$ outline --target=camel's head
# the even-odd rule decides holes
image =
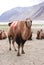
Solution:
[[[32,20],[30,19],[26,19],[25,22],[27,27],[30,28],[32,25]]]
[[[37,35],[36,39],[39,39],[40,31],[37,31]]]

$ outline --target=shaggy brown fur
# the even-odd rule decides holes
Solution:
[[[32,40],[32,31],[28,39],[28,40]]]
[[[31,26],[32,26],[32,21],[31,20],[25,20],[25,21],[17,21],[17,22],[14,22],[9,25],[10,27],[8,32],[8,39],[9,39],[9,43],[11,45],[11,40],[12,40],[13,46],[14,46],[14,41],[16,41],[18,45],[18,53],[17,54],[18,56],[20,56],[20,45],[22,47],[22,54],[24,54],[24,50],[23,49],[25,41],[28,40],[29,37],[30,37],[31,34]],[[9,49],[11,50],[11,46],[10,47]],[[15,48],[15,47],[14,47]],[[15,50],[16,50],[16,49]]]
[[[3,30],[4,31],[0,30],[0,40],[6,39],[7,37],[7,35],[5,31]]]
[[[42,29],[39,31],[37,31],[37,37],[35,38],[40,39],[44,39],[44,33]]]

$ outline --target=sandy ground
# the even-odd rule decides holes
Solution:
[[[21,56],[19,57],[17,56],[17,52],[14,51],[13,47],[12,45],[12,49],[13,50],[9,51],[9,44],[8,39],[2,41],[1,39],[0,42],[0,65],[44,65],[44,39],[42,40],[37,40],[36,38],[36,34],[34,32],[32,38],[34,40],[30,41],[28,41],[30,40],[26,41],[24,48],[25,52],[25,54],[21,54]],[[18,46],[16,45],[15,43],[16,47]],[[35,31],[37,31],[36,29]]]

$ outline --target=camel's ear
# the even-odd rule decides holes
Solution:
[[[32,24],[32,21],[31,22]]]
[[[9,26],[14,22],[10,22],[9,24],[8,22],[8,26]]]

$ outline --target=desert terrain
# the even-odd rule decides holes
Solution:
[[[37,30],[40,30],[42,28],[44,31],[44,26],[38,26],[40,27],[36,26],[37,27],[33,26],[32,29],[33,33],[32,36],[32,40],[28,40],[26,41],[24,46],[25,54],[20,54],[22,55],[18,57],[17,55],[17,51],[14,51],[12,44],[11,43],[12,49],[13,50],[9,51],[9,45],[8,38],[4,40],[0,40],[0,65],[44,65],[44,39],[40,40],[37,40],[36,38],[36,34]],[[17,49],[17,45],[15,41],[15,45]],[[5,29],[6,28],[8,27],[3,27],[4,31]],[[0,27],[0,29],[1,29],[1,28]]]

